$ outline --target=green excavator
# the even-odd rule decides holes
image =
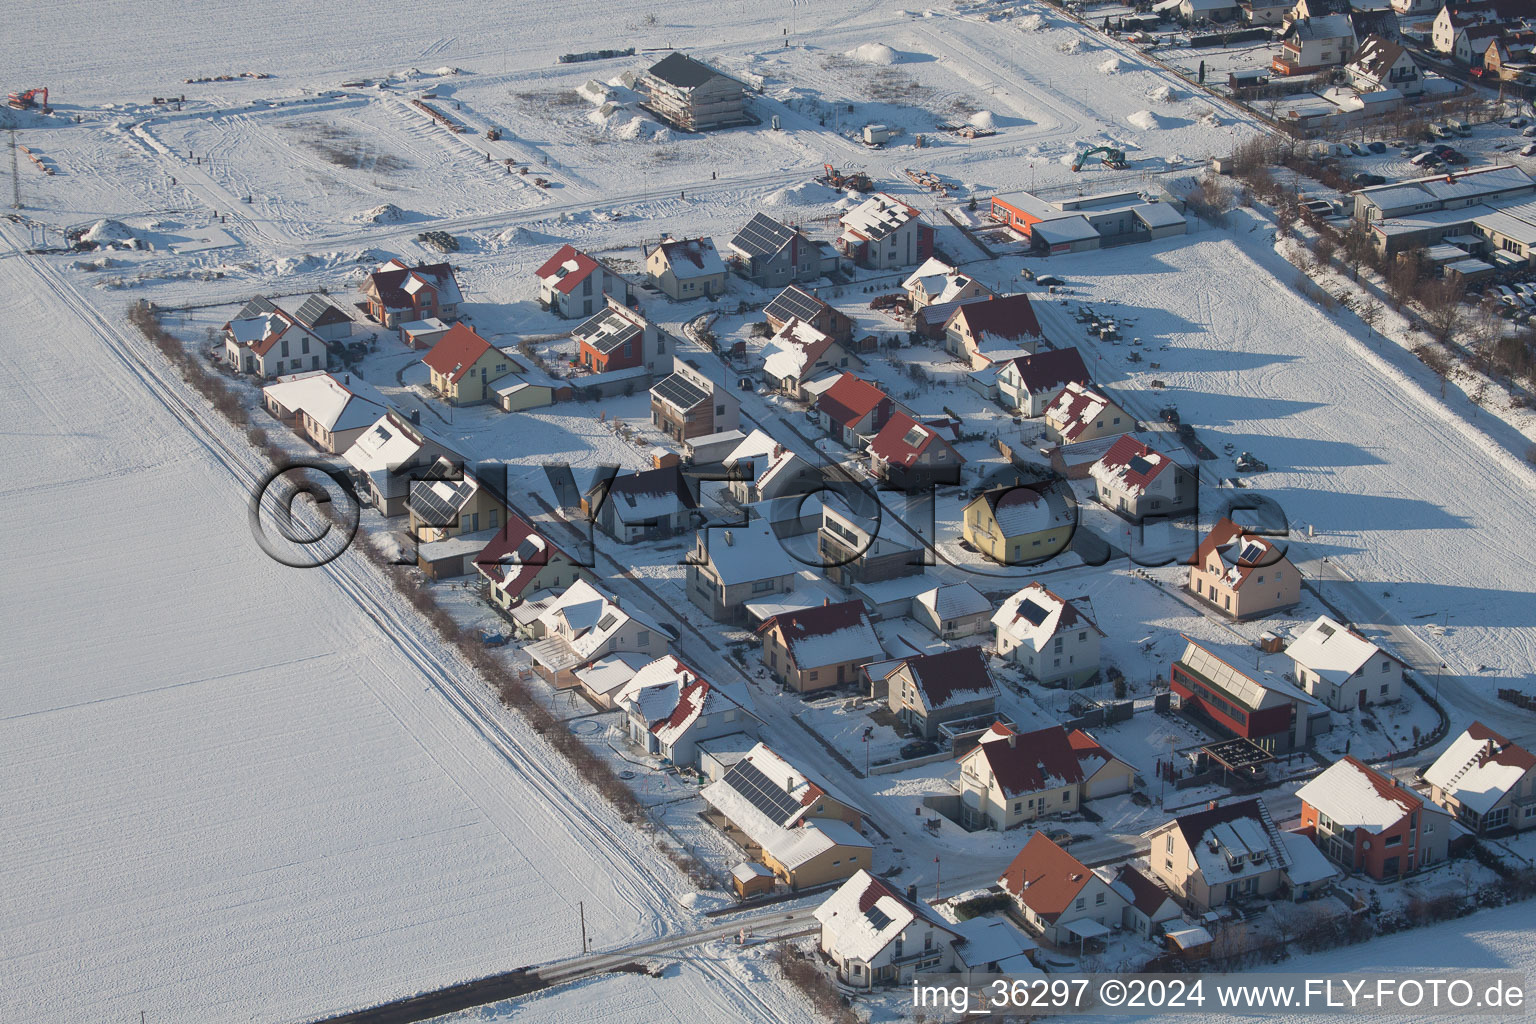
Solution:
[[[1080,171],[1085,163],[1095,155],[1102,155],[1102,162],[1105,166],[1115,169],[1124,169],[1128,166],[1123,151],[1110,147],[1105,146],[1093,148],[1079,154],[1073,163],[1071,169],[1075,172]]]

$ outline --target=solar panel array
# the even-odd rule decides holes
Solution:
[[[731,241],[731,246],[755,257],[766,257],[776,255],[793,237],[796,232],[763,213],[757,213],[748,223]]]
[[[296,314],[298,320],[307,326],[314,326],[329,313],[336,312],[335,307],[319,295],[311,295],[299,308]]]
[[[1152,468],[1152,464],[1142,456],[1138,455],[1132,457],[1129,461],[1128,466],[1131,471],[1138,474],[1147,474]]]
[[[1239,556],[1239,561],[1251,564],[1255,564],[1263,555],[1265,550],[1263,546],[1257,543],[1251,542],[1246,542]]]
[[[239,312],[234,319],[246,319],[272,312],[277,308],[275,304],[265,297],[258,296],[250,300]]]
[[[444,481],[449,490],[446,496],[436,489],[442,484],[424,481],[416,483],[412,497],[412,506],[423,523],[430,527],[450,527],[458,522],[459,511],[476,485],[470,479],[456,482]]]
[[[724,781],[770,819],[781,824],[790,819],[800,808],[799,802],[781,788],[772,783],[759,769],[748,760],[744,759],[735,764],[724,777]]]
[[[1050,614],[1046,608],[1029,599],[1025,599],[1019,604],[1018,614],[1024,618],[1033,626],[1040,626]]]
[[[680,374],[674,373],[652,388],[652,394],[682,410],[690,410],[709,398],[709,394]]]
[[[882,910],[878,906],[872,905],[865,912],[866,918],[873,927],[878,931],[882,931],[892,923],[892,919]]]
[[[822,310],[822,302],[796,286],[789,286],[764,309],[766,317],[783,323],[795,317],[805,322],[814,319]]]
[[[625,343],[638,339],[643,333],[642,328],[613,310],[609,310],[577,328],[573,333],[578,338],[587,341],[592,347],[605,354],[613,351]]]

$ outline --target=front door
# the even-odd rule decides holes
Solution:
[[[1362,710],[1366,709],[1367,699],[1366,691],[1363,686],[1358,693],[1358,708]]]

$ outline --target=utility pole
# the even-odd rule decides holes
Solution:
[[[941,877],[940,872],[941,870],[940,859],[937,855],[935,858],[936,873],[935,894],[935,900],[940,898]]]
[[[584,901],[579,901],[579,907],[581,934],[582,950],[582,955],[586,954],[588,950],[588,942],[585,924],[584,909]]]
[[[11,173],[13,185],[13,199],[12,208],[17,210],[21,209],[21,205],[19,181],[19,169],[17,153],[17,146],[14,125],[8,129],[11,163]]]

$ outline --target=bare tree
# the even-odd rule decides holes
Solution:
[[[1326,234],[1319,234],[1312,244],[1311,249],[1316,273],[1322,273],[1331,269],[1333,261],[1337,248],[1336,243]]]
[[[1368,339],[1373,338],[1376,326],[1384,312],[1383,308],[1379,300],[1375,298],[1374,294],[1367,294],[1357,312],[1359,317],[1368,329]]]
[[[1424,256],[1421,250],[1414,250],[1397,254],[1392,264],[1388,277],[1388,289],[1395,308],[1400,310],[1415,296],[1423,277]]]
[[[1344,262],[1349,267],[1353,281],[1359,281],[1359,273],[1361,265],[1369,262],[1374,254],[1374,245],[1371,233],[1362,222],[1353,219],[1342,237],[1341,246]]]
[[[1458,276],[1433,281],[1419,289],[1419,297],[1424,307],[1426,322],[1433,336],[1442,343],[1448,342],[1466,320],[1467,311],[1463,303],[1465,295],[1465,284]]]

